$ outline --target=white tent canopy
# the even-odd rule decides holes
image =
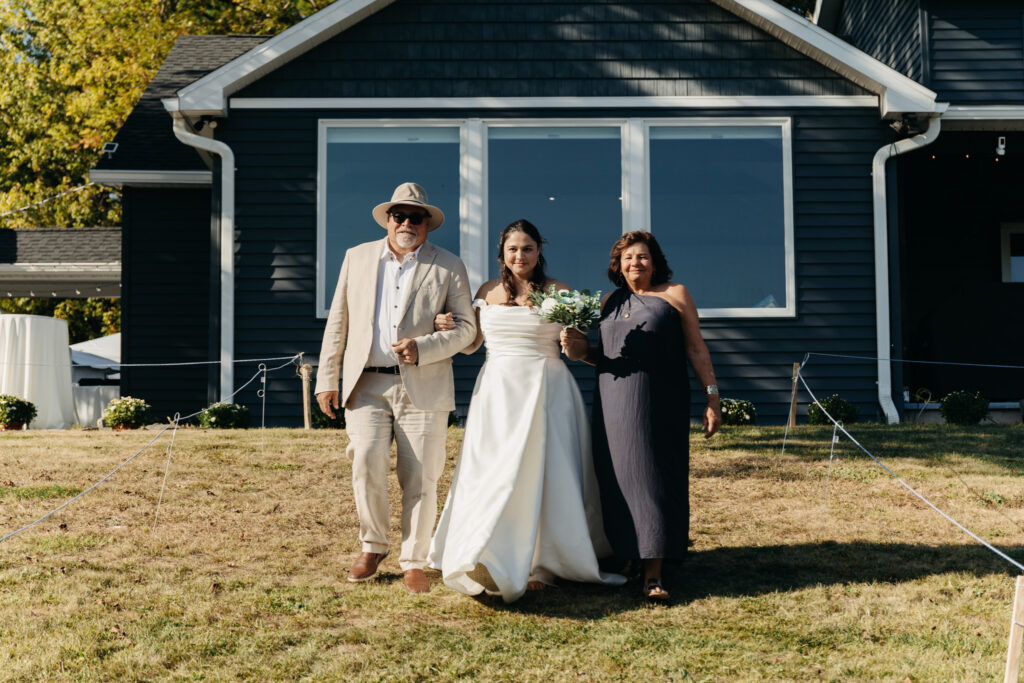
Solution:
[[[110,373],[120,370],[121,333],[116,333],[107,336],[78,343],[71,345],[71,357],[74,364],[73,373],[74,384],[73,389],[74,403],[79,423],[85,426],[95,425],[101,420],[103,411],[110,401],[120,396],[120,387],[115,385],[99,384],[86,384],[85,378],[118,378]]]
[[[119,370],[120,366],[121,334],[117,333],[106,336],[70,345],[72,362],[76,365],[85,366],[98,369]]]
[[[37,415],[29,427],[37,429],[62,429],[72,427],[76,422],[72,391],[68,327],[66,321],[49,317],[15,314],[0,315],[0,394],[11,394],[32,402],[37,410]]]

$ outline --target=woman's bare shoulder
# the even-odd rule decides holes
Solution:
[[[568,284],[553,278],[548,278],[545,282],[544,287],[544,291],[548,291],[552,285],[555,287],[556,291],[567,290],[573,290]]]
[[[660,293],[662,297],[675,308],[681,312],[692,306],[692,299],[686,287],[680,283],[668,282],[665,287]]]
[[[506,294],[500,280],[494,279],[483,283],[477,292],[475,298],[484,300],[489,303],[504,303],[506,298]]]

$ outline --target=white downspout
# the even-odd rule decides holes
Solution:
[[[231,401],[233,390],[234,312],[234,261],[233,257],[235,204],[235,162],[233,152],[225,143],[195,134],[189,128],[184,118],[175,111],[170,111],[174,118],[173,129],[175,136],[185,144],[218,155],[221,159],[220,267],[220,401]]]
[[[874,156],[872,172],[874,224],[874,257],[875,273],[877,346],[878,400],[889,424],[899,423],[899,416],[892,398],[891,351],[889,272],[886,177],[885,165],[890,158],[921,148],[935,141],[940,131],[940,116],[929,117],[927,129],[921,134],[886,145],[879,149]]]

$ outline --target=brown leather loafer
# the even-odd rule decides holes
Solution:
[[[429,592],[430,588],[429,580],[422,569],[411,569],[404,572],[404,584],[407,590],[412,593],[424,593]]]
[[[363,582],[373,578],[376,574],[380,564],[389,554],[389,550],[382,553],[374,553],[364,552],[360,554],[350,569],[347,578],[349,582]]]

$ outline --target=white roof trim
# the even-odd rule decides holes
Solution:
[[[879,96],[879,106],[883,117],[894,117],[904,113],[932,113],[936,111],[935,93],[800,16],[769,0],[710,0],[719,6],[760,28],[797,50]],[[334,3],[179,91],[175,109],[191,115],[225,115],[228,108],[228,96],[390,4],[395,0],[337,0]]]
[[[121,265],[120,261],[101,263],[40,263],[18,264],[0,264],[0,276],[15,274],[25,276],[39,274],[44,274],[48,276],[59,275],[77,275],[95,274],[106,275],[115,274],[119,276],[121,272]]]
[[[108,185],[212,185],[212,173],[208,171],[162,171],[148,170],[92,169],[89,173],[89,177],[92,182]]]
[[[1024,119],[1024,105],[950,105],[943,116],[943,120],[992,121],[1008,121]]]
[[[390,4],[395,0],[337,0],[337,1],[184,88],[178,92],[179,109],[193,115],[225,115],[227,110],[227,98],[242,88]]]
[[[710,0],[715,4],[747,21],[868,90],[879,95],[881,112],[884,117],[894,117],[904,113],[936,113],[936,93],[845,42],[802,17],[769,0]]]
[[[386,110],[422,109],[487,109],[610,108],[726,108],[817,107],[873,107],[878,105],[878,96],[863,96],[678,96],[574,97],[462,97],[440,98],[231,98],[231,107],[237,109],[380,109]]]

